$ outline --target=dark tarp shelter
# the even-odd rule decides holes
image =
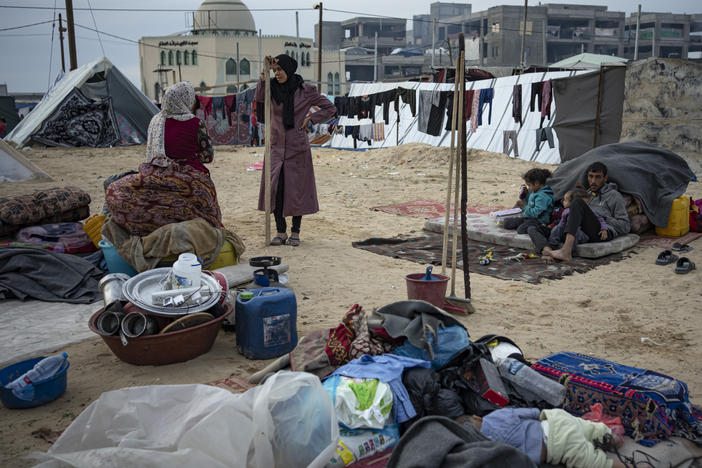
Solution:
[[[6,128],[5,133],[6,135],[19,123],[20,119],[17,113],[14,97],[10,96],[0,96],[0,117],[4,118],[6,122]]]

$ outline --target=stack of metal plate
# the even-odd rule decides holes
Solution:
[[[124,283],[123,290],[124,297],[138,307],[156,315],[174,317],[205,311],[214,306],[220,298],[222,291],[222,287],[214,277],[205,273],[201,273],[201,292],[206,293],[202,296],[207,296],[202,303],[195,305],[186,303],[179,306],[168,306],[154,305],[152,298],[152,294],[163,291],[162,281],[172,269],[167,267],[145,271],[131,278]]]

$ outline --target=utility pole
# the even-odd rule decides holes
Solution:
[[[337,94],[342,95],[342,91],[341,84],[342,79],[341,58],[341,49],[339,49],[338,52],[338,63],[339,83],[339,93]],[[343,80],[345,80],[345,73],[343,76]]]
[[[236,55],[237,77],[237,92],[241,91],[240,68],[239,46],[239,42],[237,40],[236,47]],[[237,101],[236,106],[237,113],[236,111],[237,118],[237,144],[241,144],[240,137],[240,131],[239,127],[240,123],[239,113],[240,109],[239,104]],[[238,101],[238,97],[237,100]]]
[[[64,45],[63,41],[64,39],[63,32],[67,30],[62,26],[62,15],[63,14],[59,13],[59,26],[60,44],[61,56],[62,72],[66,73],[65,72],[65,62]]]
[[[322,43],[323,45],[322,38],[323,40],[322,33],[323,29],[322,25],[323,19],[323,3],[321,2],[314,5],[314,9],[319,9],[318,39],[318,59],[317,70],[318,92],[321,93],[322,91]]]
[[[641,4],[639,4],[638,7],[638,12],[637,16],[636,27],[634,51],[634,60],[638,60],[638,48],[639,34],[640,24],[641,8]]]
[[[483,66],[484,62],[483,52],[484,46],[484,37],[485,31],[483,18],[481,16],[480,21],[480,36],[479,49],[480,47],[479,54],[479,63],[481,67]]]
[[[525,54],[526,50],[525,49],[526,36],[527,20],[527,14],[528,0],[524,0],[524,21],[522,31],[521,51],[520,56],[520,64],[522,68],[526,68]]]
[[[296,55],[297,55],[296,59],[300,65],[301,67],[302,63],[300,52],[300,46],[299,25],[299,12],[297,11],[295,12],[296,22]]]
[[[73,13],[73,9],[72,0],[65,0],[67,19],[67,28],[69,48],[70,64],[70,70],[73,70],[77,68],[77,58],[75,37],[75,33]]]
[[[262,47],[261,28],[260,30],[259,28],[258,39],[258,56],[260,68],[260,71],[263,71],[262,49]],[[267,80],[270,77],[266,77]]]
[[[655,49],[656,43],[656,23],[654,20],[654,24],[652,34],[651,53],[651,57],[656,57],[656,53]]]
[[[436,24],[436,20],[434,17],[432,20],[432,42],[431,67],[433,72],[434,67],[434,63],[435,45],[435,38]]]
[[[376,30],[375,34],[374,45],[374,82],[377,81],[377,69],[378,68],[377,61],[377,40],[378,34]]]

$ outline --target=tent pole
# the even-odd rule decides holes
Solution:
[[[271,102],[270,79],[270,65],[267,60],[264,61],[265,95],[265,109],[264,113],[265,127],[264,136],[265,140],[264,161],[264,183],[265,197],[264,201],[265,213],[264,241],[266,246],[269,245],[271,238],[270,226],[271,210],[271,119]]]
[[[454,87],[451,124],[450,145],[446,196],[442,254],[442,263],[441,274],[446,275],[446,268],[448,249],[449,221],[450,215],[452,179],[454,167],[454,161],[457,159],[454,154],[455,148],[455,136],[457,125],[459,102],[459,89],[460,71],[458,67],[460,64],[460,56],[456,64],[456,71],[454,81]],[[456,221],[454,218],[454,231],[456,226]],[[452,281],[455,282],[454,275],[452,275]],[[454,251],[456,247],[454,243]]]
[[[600,70],[598,88],[598,96],[596,112],[594,129],[594,133],[593,148],[596,148],[598,145],[598,137],[600,125],[600,120],[602,97],[603,92],[604,70],[604,66],[600,66]]]
[[[75,37],[75,32],[72,0],[65,0],[67,19],[67,28],[69,48],[70,64],[70,69],[71,71],[77,68],[77,57]]]
[[[65,62],[64,43],[64,39],[63,32],[68,30],[62,27],[62,15],[63,14],[59,13],[59,25],[60,43],[62,71],[63,72],[65,73]]]

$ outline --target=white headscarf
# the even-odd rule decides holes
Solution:
[[[160,166],[168,166],[169,161],[165,153],[164,139],[166,119],[171,118],[180,121],[188,121],[196,116],[191,112],[196,98],[194,88],[192,84],[188,82],[180,82],[174,84],[166,90],[163,97],[161,111],[154,116],[149,124],[146,154],[147,162]]]

